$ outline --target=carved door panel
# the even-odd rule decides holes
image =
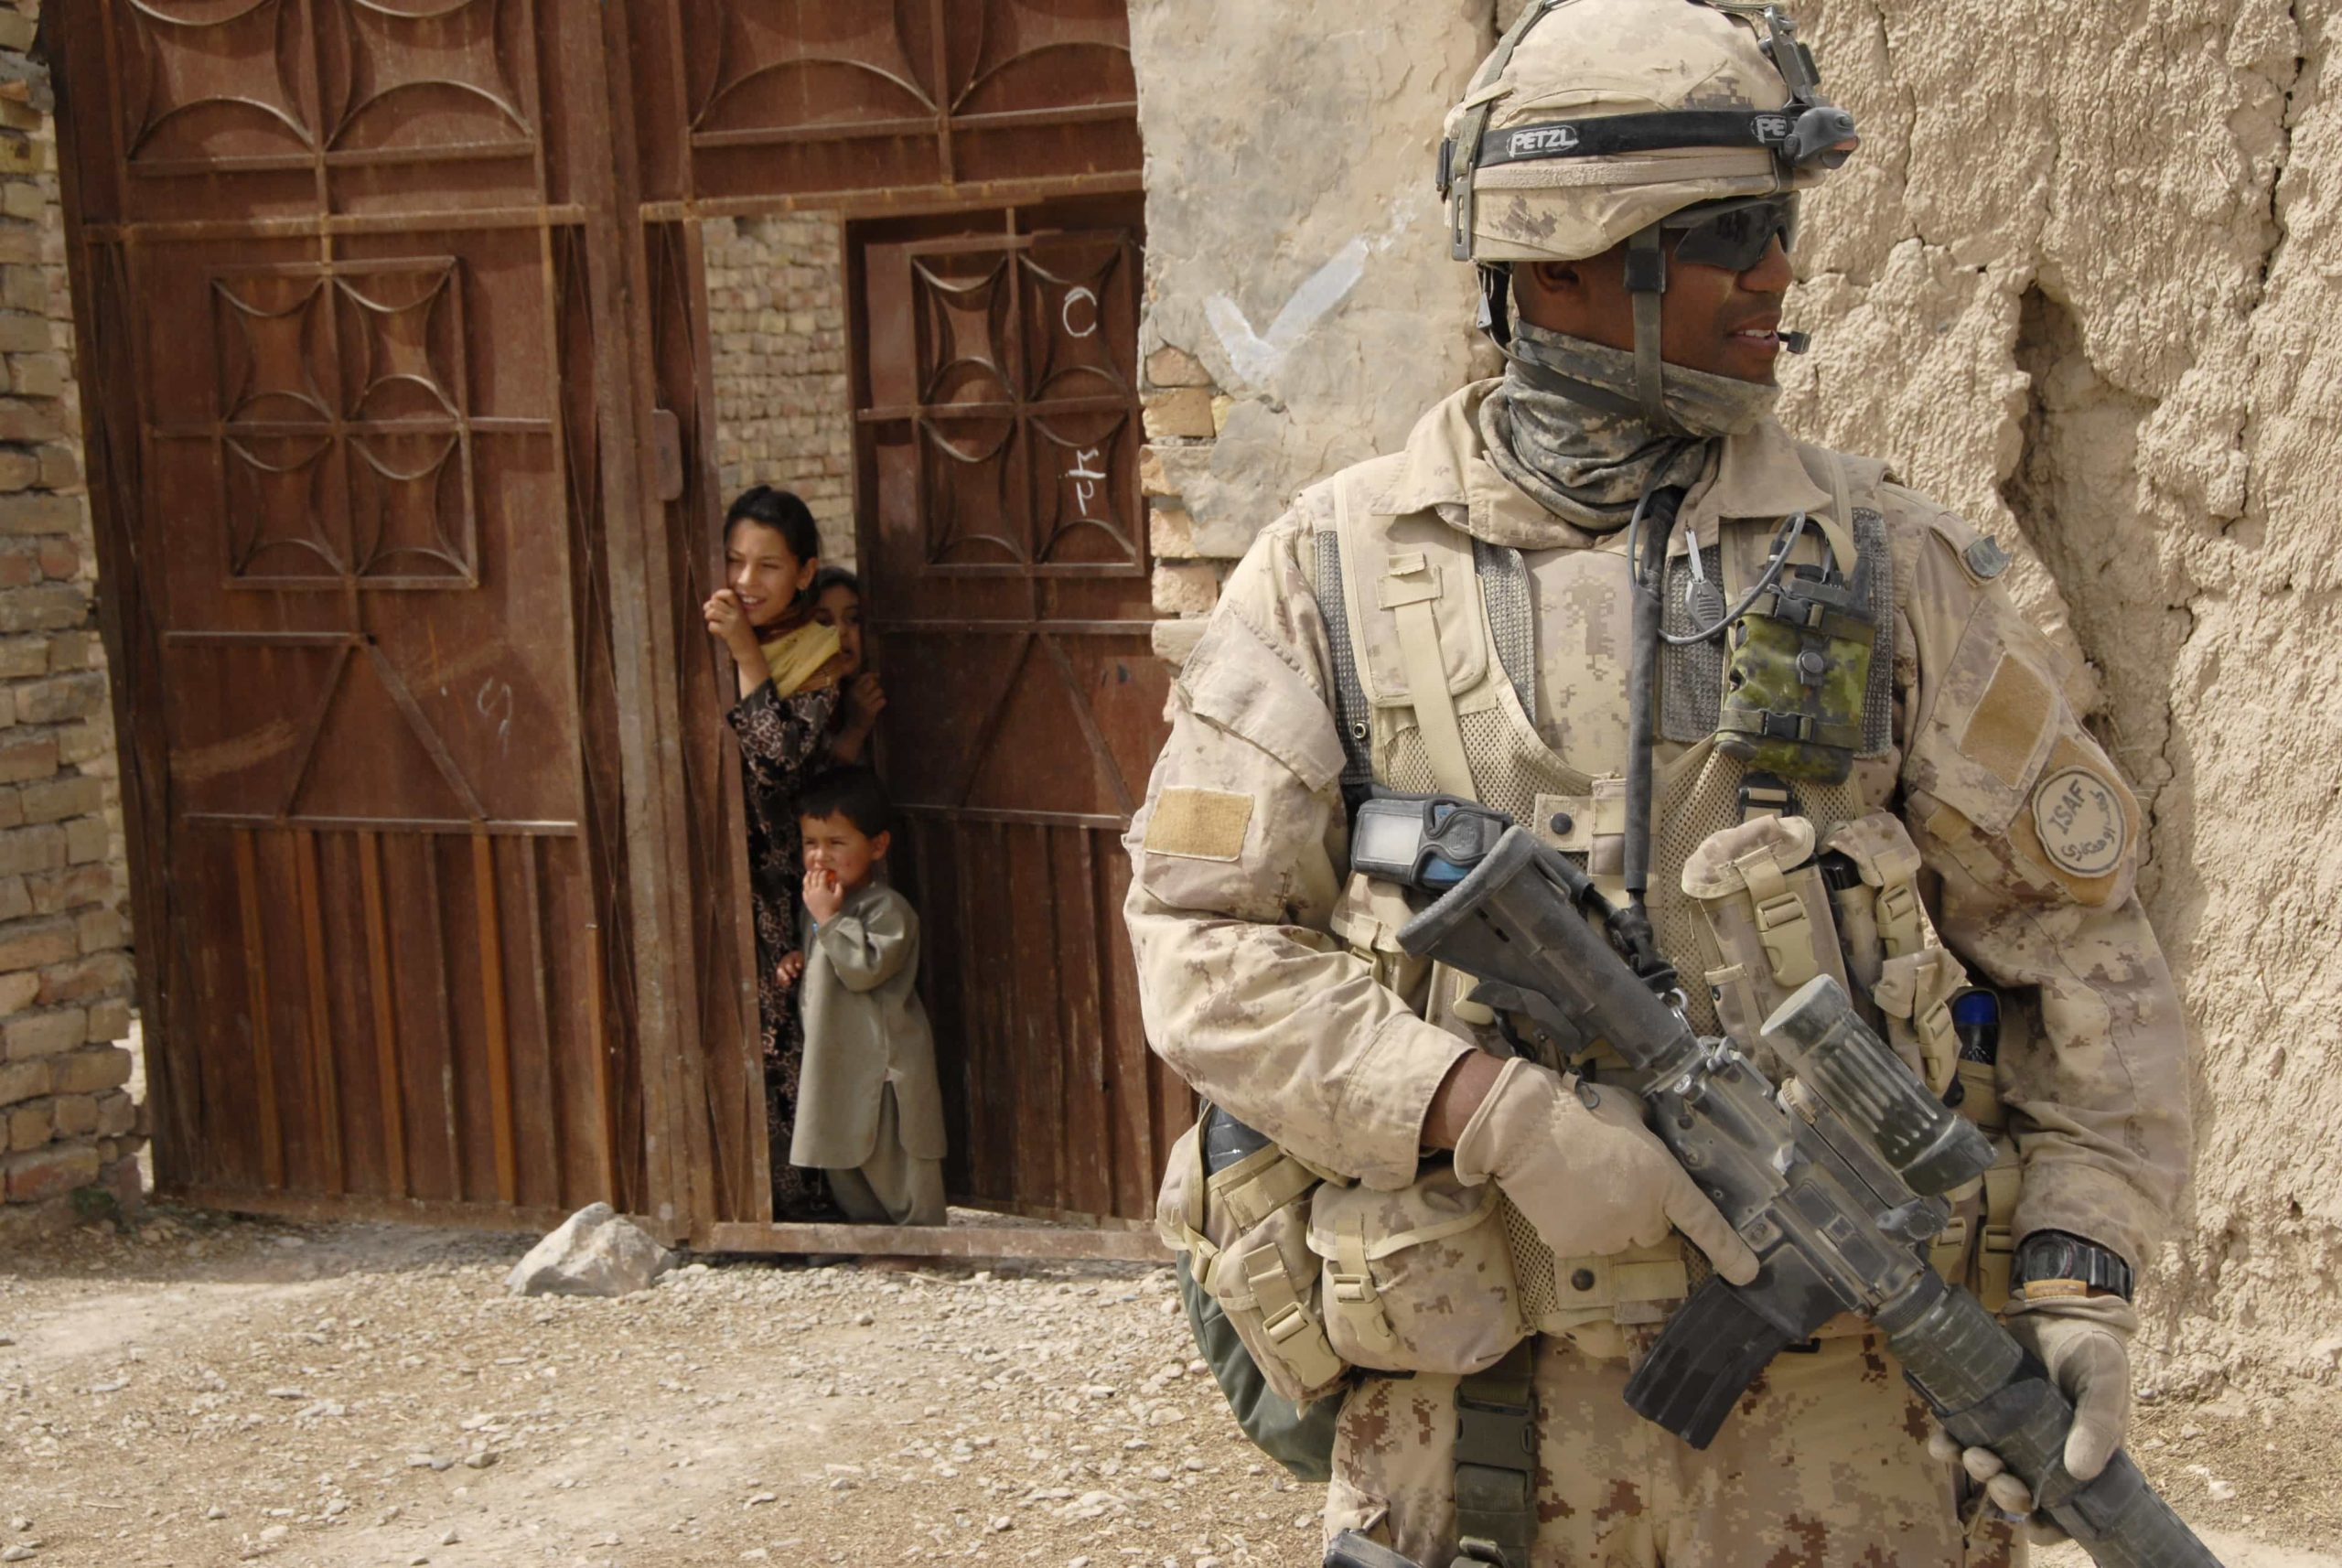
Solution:
[[[639,73],[644,192],[652,200],[688,199],[705,204],[774,200],[847,209],[880,207],[917,191],[949,192],[960,185],[996,191],[1041,184],[1053,190],[1129,187],[1140,163],[1126,0],[630,0],[628,9]]]
[[[98,0],[54,10],[102,563],[113,612],[149,1039],[157,1108],[157,1181],[167,1191],[237,1204],[438,1210],[531,1223],[598,1197],[638,1207],[646,1196],[624,1039],[604,1000],[614,896],[605,869],[613,787],[587,755],[608,732],[592,399],[580,212],[562,197],[581,118],[548,84],[599,48],[596,9],[480,0]]]
[[[890,693],[882,736],[888,779],[909,821],[907,875],[923,920],[927,987],[954,1117],[953,1191],[1022,1211],[1136,1218],[1148,1214],[1164,1153],[1190,1111],[1188,1091],[1145,1050],[1121,907],[1128,873],[1120,843],[1160,741],[1169,672],[1150,652],[1150,565],[1136,472],[1141,436],[1135,366],[1141,235],[1136,200],[1123,200],[855,229],[861,545],[874,654]]]

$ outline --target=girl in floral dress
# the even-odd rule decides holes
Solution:
[[[726,715],[742,749],[756,937],[760,1024],[772,1155],[773,1218],[779,1221],[824,1217],[831,1208],[821,1173],[791,1166],[786,1160],[795,1117],[803,1046],[802,1023],[789,987],[801,965],[796,898],[803,873],[796,796],[831,729],[846,658],[841,651],[804,677],[790,677],[779,648],[803,645],[811,617],[811,585],[818,569],[819,533],[809,510],[795,494],[759,485],[740,495],[727,512],[725,531],[725,584],[703,607],[709,631],[728,650],[738,671],[739,700]]]

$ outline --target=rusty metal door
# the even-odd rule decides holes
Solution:
[[[890,693],[882,733],[886,773],[909,821],[907,872],[923,920],[927,986],[954,1119],[953,1191],[1022,1212],[1137,1218],[1148,1213],[1165,1151],[1193,1108],[1188,1092],[1145,1047],[1121,907],[1128,873],[1120,842],[1160,741],[1169,671],[1151,652],[1148,534],[1136,474],[1141,440],[1136,361],[1141,274],[1139,203],[1126,199],[854,229],[861,540],[873,656]]]
[[[650,1208],[633,1046],[620,890],[612,618],[595,399],[609,280],[588,266],[587,211],[612,163],[596,98],[555,84],[601,80],[601,8],[495,0],[96,0],[50,8],[102,575],[124,747],[161,1189],[238,1208],[378,1212],[533,1225],[597,1197]]]

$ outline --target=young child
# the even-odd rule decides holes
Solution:
[[[793,1166],[785,1158],[796,1116],[801,1053],[800,1019],[783,973],[800,946],[797,904],[803,870],[796,793],[812,769],[839,703],[844,660],[837,634],[814,619],[810,588],[819,568],[819,532],[809,509],[792,493],[759,485],[742,494],[729,509],[725,524],[725,583],[703,606],[709,633],[728,650],[737,670],[739,700],[726,714],[741,748],[757,959],[760,1026],[768,1123],[773,1144],[771,1187],[774,1218],[786,1220],[824,1218],[829,1206],[820,1174]]]
[[[814,623],[834,629],[845,661],[840,679],[844,690],[828,741],[828,757],[839,766],[865,763],[869,739],[886,702],[880,676],[867,668],[863,639],[863,600],[861,582],[854,571],[826,564],[815,575],[811,590]]]
[[[905,897],[875,875],[889,849],[892,810],[875,776],[865,768],[840,768],[809,781],[798,799],[804,850],[803,901],[811,922],[798,978],[806,1042],[790,1163],[824,1169],[838,1205],[857,1223],[941,1225],[947,1219],[940,1162],[947,1149],[929,1023],[917,991],[919,918]]]

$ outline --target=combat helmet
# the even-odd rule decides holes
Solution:
[[[1714,0],[1529,0],[1447,118],[1437,172],[1454,256],[1481,265],[1482,326],[1502,348],[1509,342],[1509,262],[1580,260],[1628,243],[1626,282],[1634,300],[1638,400],[1651,415],[1660,413],[1660,305],[1667,282],[1662,231],[1693,216],[1748,207],[1751,221],[1793,221],[1795,195],[1842,165],[1858,143],[1853,115],[1822,99],[1813,57],[1779,5]]]

